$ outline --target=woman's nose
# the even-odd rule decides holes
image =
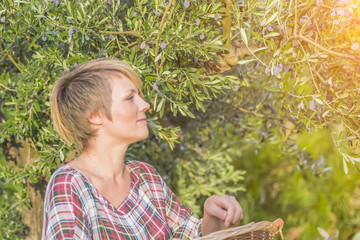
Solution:
[[[150,107],[150,104],[143,99],[141,98],[139,107],[139,111],[143,112],[147,111]]]

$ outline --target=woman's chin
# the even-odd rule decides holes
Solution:
[[[139,136],[139,138],[134,142],[137,142],[147,139],[149,135],[149,133],[147,130],[146,133],[142,134],[144,135]]]

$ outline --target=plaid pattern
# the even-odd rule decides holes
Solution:
[[[130,170],[131,180],[131,186],[130,193],[117,209],[98,192],[96,188],[76,169],[64,164],[54,172],[47,187],[45,199],[43,232],[42,239],[127,239],[131,240],[140,239],[192,239],[200,236],[201,221],[193,216],[193,212],[188,208],[180,204],[175,194],[171,191],[157,172],[150,164],[134,161],[127,161]]]

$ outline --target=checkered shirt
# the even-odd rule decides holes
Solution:
[[[180,204],[175,194],[170,190],[161,177],[151,165],[136,161],[127,161],[130,170],[131,186],[129,194],[119,207],[115,208],[108,200],[103,197],[81,172],[65,164],[55,171],[50,180],[47,187],[44,206],[43,239],[127,239],[131,240],[140,239],[192,239],[200,236],[201,221],[193,216],[193,212],[188,208]]]

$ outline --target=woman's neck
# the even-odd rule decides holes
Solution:
[[[87,157],[88,162],[88,166],[92,167],[100,174],[106,177],[107,179],[116,181],[116,179],[123,177],[126,167],[124,159],[128,146],[124,146],[120,145],[110,147],[108,146],[96,145],[88,148],[84,153],[84,157]]]

